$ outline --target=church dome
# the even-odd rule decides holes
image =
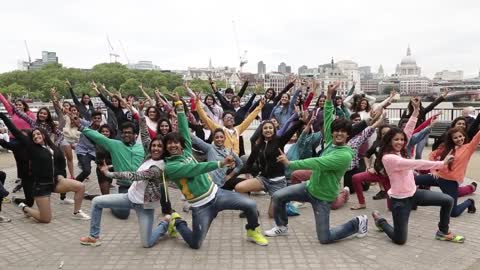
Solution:
[[[416,61],[414,57],[411,55],[411,51],[409,46],[407,50],[407,55],[401,59],[401,65],[416,65]]]

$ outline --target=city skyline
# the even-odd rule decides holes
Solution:
[[[246,50],[248,62],[244,67],[244,71],[256,73],[258,61],[266,63],[266,71],[276,71],[279,64],[283,62],[292,67],[294,73],[302,65],[313,67],[330,62],[332,56],[336,61],[351,60],[362,66],[371,66],[374,71],[382,64],[386,74],[393,74],[399,61],[405,54],[405,49],[409,44],[418,65],[422,67],[422,74],[433,79],[435,72],[463,70],[465,78],[477,76],[480,66],[480,56],[475,51],[480,27],[474,23],[475,13],[480,7],[480,3],[473,1],[463,1],[460,5],[443,1],[404,1],[400,4],[373,0],[368,6],[352,1],[341,1],[333,3],[318,3],[309,1],[293,6],[287,3],[246,1],[232,9],[229,4],[218,1],[190,2],[186,4],[145,2],[143,7],[132,2],[88,1],[77,3],[66,3],[59,1],[42,1],[42,3],[5,3],[0,13],[0,23],[10,26],[2,30],[4,39],[0,46],[3,53],[3,60],[0,64],[0,73],[16,69],[18,60],[29,60],[23,43],[27,39],[32,59],[39,58],[41,51],[53,51],[57,53],[60,63],[67,67],[89,68],[98,63],[109,62],[108,35],[121,63],[127,64],[127,57],[132,64],[142,60],[150,61],[164,69],[186,69],[190,67],[206,67],[211,56],[214,66],[228,66],[238,68],[239,58]],[[57,12],[54,16],[49,16],[48,10],[54,6]],[[215,12],[214,16],[208,16],[208,12]],[[235,31],[231,20],[235,21]]]

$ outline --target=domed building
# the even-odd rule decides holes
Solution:
[[[417,66],[415,58],[411,55],[411,50],[409,46],[408,46],[406,55],[401,61],[400,65],[397,65],[396,70],[396,75],[400,77],[419,77],[421,74],[421,67]]]

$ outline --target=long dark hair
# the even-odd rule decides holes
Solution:
[[[204,104],[209,108],[213,107],[212,106],[217,104],[215,97],[211,94],[207,94],[204,99]],[[207,101],[207,97],[208,98],[211,97],[213,101],[213,104],[212,105],[208,105],[206,101]]]
[[[391,128],[384,136],[381,140],[380,143],[380,147],[378,157],[375,161],[375,167],[380,169],[381,170],[385,169],[382,160],[383,156],[394,152],[392,145],[393,138],[398,134],[402,134],[404,137],[405,144],[400,152],[400,155],[404,158],[408,158],[408,154],[406,149],[408,142],[408,138],[405,132],[401,129],[397,127],[391,127]]]
[[[45,144],[46,145],[52,149],[55,153],[60,152],[61,152],[60,148],[56,145],[55,144],[48,135],[48,134],[44,129],[40,128],[34,128],[28,134],[30,140],[34,143],[33,140],[33,135],[34,131],[38,130],[42,134]]]
[[[452,128],[448,130],[447,135],[443,143],[444,147],[442,152],[439,157],[440,160],[443,160],[449,153],[453,155],[455,155],[456,150],[455,146],[456,146],[452,138],[455,133],[459,132],[465,137],[464,142],[464,144],[468,143],[468,137],[466,133],[465,129],[464,129],[460,127],[455,127],[457,128]],[[453,162],[448,163],[448,168],[451,172]]]
[[[102,125],[98,128],[98,133],[99,131],[101,134],[101,130],[104,129],[108,129],[110,133],[109,139],[110,138],[112,139],[116,137],[116,131],[108,124],[104,124]]]
[[[361,98],[358,102],[355,108],[355,112],[357,112],[362,111],[361,106],[362,101],[364,101],[368,104],[367,105],[365,109],[366,112],[370,112],[371,111],[371,107],[368,100],[365,98]]]
[[[457,122],[461,121],[462,119],[465,123],[466,125],[467,123],[467,121],[465,117],[461,116],[460,116],[456,118],[452,121],[452,122],[450,126],[450,128],[454,128]]]
[[[148,117],[149,111],[152,109],[154,109],[156,113],[157,116],[155,117],[157,117],[156,122],[159,123],[160,117],[160,110],[155,106],[150,106],[146,109],[145,113],[146,117]]]
[[[265,124],[270,124],[272,125],[274,129],[274,133],[272,137],[272,140],[275,139],[276,135],[276,128],[272,121],[268,120],[266,120],[259,126],[260,132],[260,134],[257,140],[256,139],[256,144],[258,144],[265,140],[265,138],[263,134],[263,128]]]
[[[410,100],[407,107],[408,109],[408,115],[411,115],[413,113],[414,109],[413,105],[411,100]],[[424,110],[424,106],[423,108],[421,100],[422,99],[418,98],[419,102],[419,111],[420,111]]]
[[[164,141],[163,142],[164,138],[162,135],[157,135],[150,141],[149,148],[148,146],[149,151],[148,156],[152,157],[151,156],[151,149],[153,142],[158,141],[162,144],[162,147],[163,151],[161,156],[160,159],[163,159],[165,155],[166,151]]]
[[[168,133],[172,132],[172,126],[170,121],[166,118],[160,118],[158,121],[156,133],[159,135],[161,135],[160,128],[161,123],[163,122],[167,122],[169,126],[169,130]]]
[[[49,110],[47,107],[42,107],[38,110],[37,115],[37,122],[41,122],[38,117],[40,112],[43,110],[45,110],[47,113],[47,117],[44,122],[51,128],[51,132],[54,132],[55,128],[55,125],[53,119]]]
[[[16,101],[15,99],[15,103],[19,102],[22,103],[23,107],[24,105],[24,112],[28,112],[29,111],[29,107],[27,103],[26,104],[25,100],[21,99],[17,99]]]
[[[320,99],[322,99],[323,97],[324,101],[326,100],[326,96],[323,94],[321,94],[317,99],[316,103],[315,104],[315,108],[319,108],[319,103]]]

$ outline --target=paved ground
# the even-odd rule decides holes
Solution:
[[[231,211],[220,213],[213,223],[201,250],[190,250],[181,239],[163,239],[151,249],[145,249],[141,247],[135,213],[126,221],[116,220],[108,211],[104,211],[102,226],[103,245],[96,248],[81,246],[78,239],[88,234],[89,222],[71,220],[72,206],[58,205],[59,195],[54,193],[52,200],[54,218],[51,224],[36,224],[33,220],[24,217],[20,210],[10,204],[4,205],[2,213],[14,220],[9,224],[0,224],[0,269],[137,269],[339,269],[480,269],[480,235],[478,214],[465,214],[451,220],[451,229],[466,236],[467,240],[464,244],[457,244],[441,242],[434,239],[439,212],[438,207],[425,207],[413,212],[409,224],[409,239],[405,246],[394,245],[383,233],[376,232],[371,222],[368,237],[361,239],[351,238],[329,245],[322,245],[317,241],[312,210],[310,206],[301,210],[301,216],[290,218],[290,236],[271,239],[268,247],[261,247],[245,241],[244,220],[238,218],[238,213]],[[336,225],[360,214],[370,214],[371,210],[378,209],[391,221],[391,215],[386,210],[385,201],[374,201],[370,199],[376,192],[378,187],[374,187],[366,193],[368,208],[363,211],[352,211],[348,209],[357,200],[352,196],[347,206],[332,213],[331,224]],[[8,175],[7,186],[11,191],[15,172],[12,154],[0,154],[0,168],[4,168]],[[254,196],[260,209],[262,227],[268,230],[272,225],[272,220],[267,217],[268,196]],[[472,160],[468,175],[477,179],[480,175],[479,169],[480,154],[477,153]],[[171,190],[174,208],[180,210],[182,205],[178,190]],[[89,191],[98,192],[96,181],[92,176],[90,181],[86,183]],[[90,213],[91,201],[85,201],[83,209]],[[191,215],[182,213],[190,225]],[[479,200],[478,194],[471,197]]]

